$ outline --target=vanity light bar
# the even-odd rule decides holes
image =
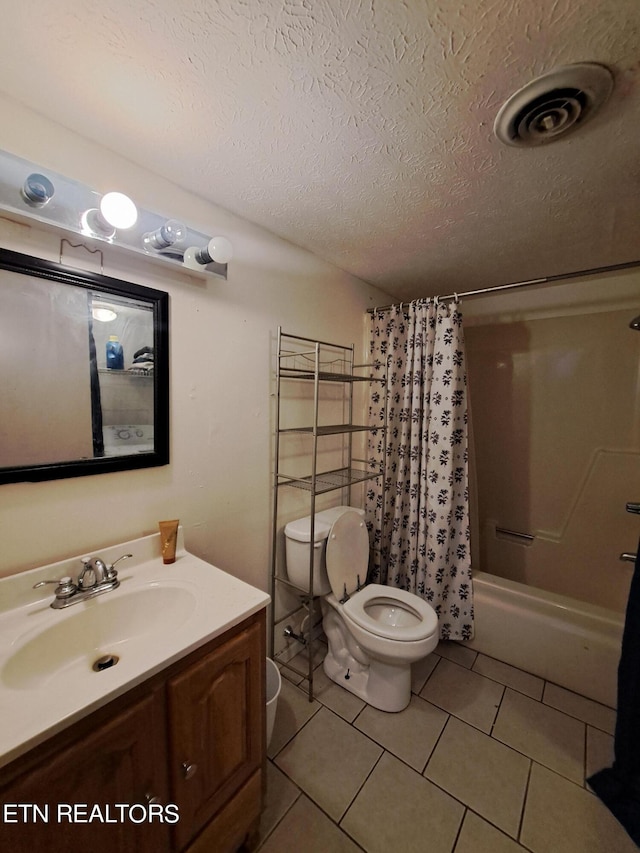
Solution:
[[[34,221],[50,227],[111,245],[186,271],[227,279],[227,262],[232,256],[231,243],[224,237],[211,237],[186,226],[180,222],[136,207],[132,200],[120,193],[109,193],[102,195],[89,187],[0,149],[0,210],[20,221]],[[226,250],[216,256],[225,259],[224,263],[212,258],[211,245],[222,245]]]

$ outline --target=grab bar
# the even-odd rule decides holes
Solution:
[[[534,541],[535,537],[534,535],[524,533],[496,526],[495,529],[495,533],[498,535],[505,535],[509,537],[513,537],[524,540],[530,543]]]
[[[626,502],[626,511],[630,513],[636,514],[640,514],[640,502]]]
[[[635,563],[637,559],[637,554],[627,552],[623,552],[619,557],[620,561],[631,562]]]

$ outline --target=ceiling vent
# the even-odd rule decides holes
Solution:
[[[499,140],[509,145],[525,147],[533,147],[554,141],[583,125],[609,97],[613,88],[613,76],[605,66],[593,63],[578,63],[559,68],[534,80],[512,95],[501,108],[495,120],[494,131]]]

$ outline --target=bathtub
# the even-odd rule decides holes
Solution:
[[[625,616],[609,610],[482,572],[475,572],[473,578],[475,622],[475,635],[473,641],[466,643],[472,649],[524,670],[611,707],[617,704],[617,671]]]

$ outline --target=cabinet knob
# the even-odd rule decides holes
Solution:
[[[182,765],[184,779],[187,780],[191,779],[195,774],[197,770],[197,764],[188,762],[183,762]]]
[[[154,795],[151,793],[146,793],[145,795],[145,799],[147,803],[147,804],[151,805],[152,804],[160,804],[161,801],[159,796]]]

